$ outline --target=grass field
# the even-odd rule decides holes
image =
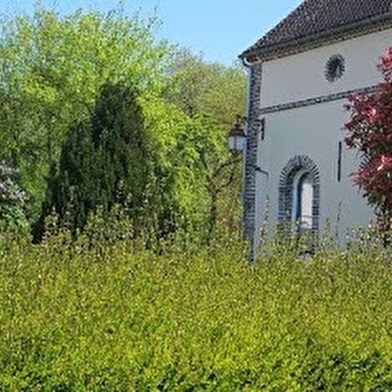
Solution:
[[[241,245],[232,240],[207,248],[169,249],[158,255],[125,241],[117,244],[89,245],[82,240],[72,245],[65,236],[56,236],[41,245],[31,245],[25,240],[0,238],[0,391],[226,391],[386,391],[392,389],[392,255],[378,246],[371,240],[354,243],[350,251],[344,252],[325,246],[308,262],[301,261],[296,252],[287,246],[272,246],[263,253],[255,266],[246,265],[246,253]]]

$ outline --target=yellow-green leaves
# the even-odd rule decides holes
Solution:
[[[184,249],[173,244],[170,250],[159,255],[140,249],[133,241],[105,241],[105,237],[119,236],[122,232],[108,227],[90,227],[85,236],[72,243],[67,235],[62,233],[39,246],[33,246],[24,240],[18,241],[2,236],[0,242],[0,390],[56,390],[89,391],[94,390],[133,391],[166,390],[173,391],[196,390],[240,391],[245,390],[307,391],[386,390],[391,388],[391,321],[392,293],[390,254],[379,249],[372,254],[377,258],[368,259],[366,246],[361,246],[358,252],[321,251],[306,264],[292,251],[282,256],[280,245],[276,245],[253,266],[247,266],[243,247],[234,241],[221,242],[219,246]],[[271,256],[280,257],[279,261],[273,261]],[[101,230],[102,237],[95,236]]]

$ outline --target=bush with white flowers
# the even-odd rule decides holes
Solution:
[[[8,165],[6,161],[0,161],[0,221],[9,227],[20,227],[26,225],[25,209],[28,198],[27,194],[21,187],[18,182],[18,171]]]

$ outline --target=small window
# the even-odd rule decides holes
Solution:
[[[325,71],[325,75],[326,79],[330,82],[334,82],[340,79],[343,75],[345,71],[345,62],[344,58],[340,55],[332,55],[328,60],[326,64]]]
[[[297,197],[296,204],[295,219],[298,223],[301,230],[311,230],[313,226],[313,203],[314,193],[312,180],[309,173],[304,173],[298,180],[296,185],[297,189],[296,193]]]
[[[292,193],[293,200],[292,201],[292,222],[295,223],[297,228],[301,231],[311,230],[313,227],[314,189],[312,178],[309,172],[306,171],[300,168],[294,176],[292,186],[293,186]]]

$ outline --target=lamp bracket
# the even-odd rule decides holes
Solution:
[[[237,115],[237,123],[238,125],[242,123],[241,122],[248,124],[250,124],[254,123],[259,127],[257,131],[257,134],[261,133],[262,135],[262,140],[264,140],[264,132],[265,118],[261,118],[248,116]]]
[[[266,171],[260,168],[259,166],[255,165],[253,167],[255,171],[263,174],[268,177],[269,177],[269,172]]]

